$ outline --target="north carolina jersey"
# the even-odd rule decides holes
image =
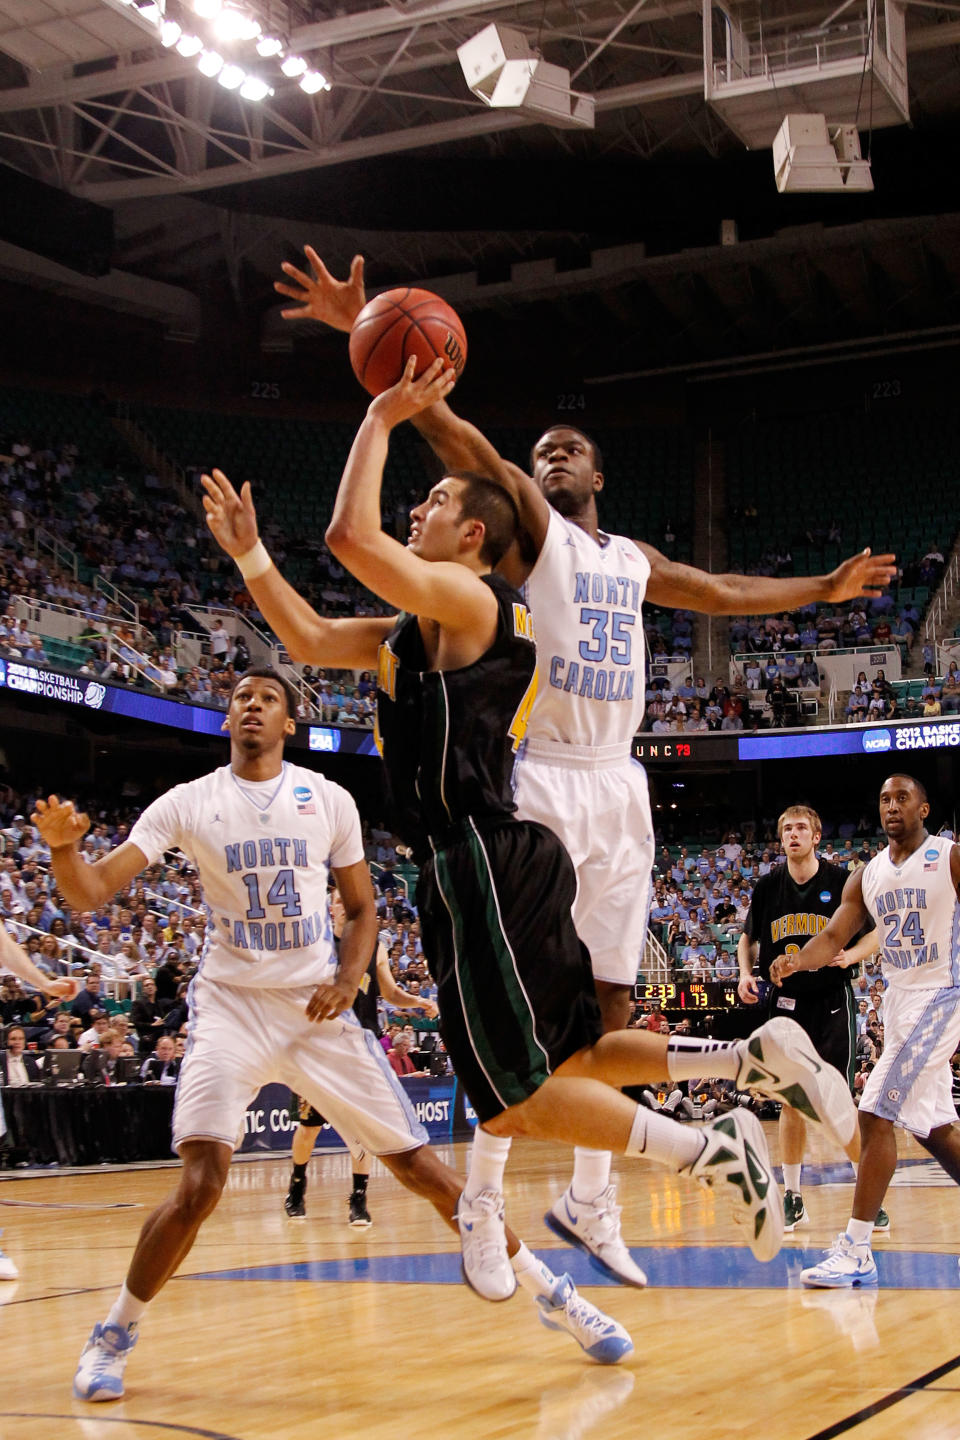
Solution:
[[[204,978],[235,986],[291,988],[318,984],[335,972],[336,960],[327,902],[328,869],[350,866],[364,859],[360,823],[355,803],[345,790],[315,772],[284,762],[281,775],[267,784],[253,785],[237,778],[229,765],[169,791],[145,810],[128,837],[152,864],[167,850],[179,849],[195,864],[200,876],[208,918],[201,965]]]
[[[621,536],[601,534],[601,543],[551,509],[547,533],[541,552],[523,588],[535,623],[538,660],[538,687],[527,730],[528,740],[596,747],[621,745],[626,752],[643,719],[645,688],[644,639],[641,610],[651,565],[635,542]]]
[[[939,989],[960,986],[960,908],[951,874],[951,857],[954,841],[938,836],[925,836],[919,847],[898,867],[892,863],[888,846],[866,865],[862,873],[862,892],[865,905],[874,919],[881,938],[881,953],[884,978],[893,989]]]

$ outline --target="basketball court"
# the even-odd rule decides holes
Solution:
[[[901,1164],[888,1198],[892,1235],[876,1244],[880,1291],[803,1291],[798,1276],[845,1225],[852,1196],[852,1170],[815,1146],[803,1183],[810,1223],[788,1239],[777,1261],[762,1267],[743,1245],[721,1199],[654,1167],[618,1162],[624,1233],[651,1282],[646,1292],[615,1286],[595,1274],[580,1253],[560,1246],[542,1224],[542,1212],[568,1182],[569,1160],[562,1148],[515,1141],[506,1187],[508,1214],[516,1229],[558,1273],[567,1269],[587,1295],[631,1330],[636,1350],[616,1368],[593,1366],[568,1336],[543,1329],[525,1292],[498,1306],[483,1303],[460,1283],[457,1243],[428,1206],[405,1191],[378,1165],[369,1186],[373,1228],[356,1232],[345,1225],[350,1163],[348,1154],[321,1155],[311,1162],[307,1220],[289,1221],[282,1210],[290,1162],[275,1158],[235,1162],[224,1198],[182,1269],[148,1312],[126,1374],[127,1397],[117,1404],[87,1405],[71,1398],[72,1373],[86,1334],[110,1307],[144,1217],[176,1180],[175,1167],[5,1177],[0,1189],[5,1248],[20,1268],[21,1280],[0,1285],[5,1371],[0,1427],[4,1440],[34,1440],[39,1433],[80,1440],[141,1440],[195,1436],[218,1440],[437,1436],[442,1440],[554,1440],[765,1436],[777,1440],[819,1440],[842,1435],[940,1440],[960,1433],[960,1349],[954,1315],[960,1285],[956,1188],[913,1141],[899,1134]],[[437,1152],[463,1172],[465,1145]],[[777,1129],[764,1126],[773,1149]]]

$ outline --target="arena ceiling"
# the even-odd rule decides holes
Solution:
[[[778,196],[769,151],[749,151],[705,100],[701,0],[519,0],[409,0],[258,4],[259,14],[332,85],[312,96],[276,72],[274,95],[255,105],[198,73],[196,62],[158,45],[155,27],[122,0],[0,0],[0,162],[114,212],[115,270],[157,287],[154,304],[163,311],[165,285],[198,297],[223,289],[264,316],[264,343],[284,344],[284,333],[269,313],[278,259],[310,241],[341,271],[358,248],[371,257],[370,281],[436,280],[463,310],[525,301],[547,307],[543,323],[575,336],[584,325],[583,296],[599,297],[615,342],[604,362],[614,369],[713,363],[724,356],[843,342],[849,338],[934,331],[948,338],[960,325],[960,0],[910,0],[906,24],[911,125],[876,131],[871,140],[876,192],[862,196]],[[520,28],[597,106],[593,130],[551,128],[530,114],[488,109],[466,89],[455,49],[493,19]],[[855,0],[745,0],[736,8],[746,24],[812,33]],[[723,219],[736,223],[736,244],[718,244]],[[0,273],[15,277],[19,260],[5,246]],[[870,86],[864,90],[860,130],[869,130]],[[37,273],[32,280],[56,289],[58,278]]]

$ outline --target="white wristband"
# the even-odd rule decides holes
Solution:
[[[273,563],[271,558],[262,541],[258,539],[256,545],[242,555],[234,558],[242,576],[246,580],[255,580],[265,574]]]

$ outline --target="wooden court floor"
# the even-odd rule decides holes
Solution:
[[[349,1156],[332,1154],[312,1161],[306,1221],[290,1222],[282,1211],[289,1161],[274,1158],[234,1164],[227,1193],[183,1269],[149,1310],[127,1372],[126,1399],[94,1407],[71,1399],[70,1384],[77,1355],[93,1322],[103,1317],[122,1278],[136,1234],[149,1209],[176,1179],[173,1168],[4,1178],[0,1186],[4,1246],[21,1269],[21,1280],[0,1284],[3,1369],[1,1440],[175,1440],[191,1436],[244,1440],[383,1437],[392,1440],[548,1440],[746,1437],[805,1440],[850,1434],[860,1440],[960,1438],[959,1195],[914,1143],[900,1136],[902,1168],[887,1201],[894,1228],[882,1246],[881,1289],[873,1293],[810,1293],[799,1288],[797,1274],[844,1225],[852,1195],[851,1172],[824,1152],[803,1189],[811,1219],[770,1267],[752,1263],[720,1200],[653,1167],[618,1161],[625,1234],[651,1278],[646,1292],[599,1283],[580,1255],[562,1247],[542,1225],[541,1213],[566,1184],[568,1160],[561,1148],[516,1142],[508,1173],[508,1210],[514,1226],[556,1270],[570,1269],[586,1294],[629,1328],[636,1352],[615,1368],[593,1366],[567,1336],[545,1331],[525,1293],[500,1306],[486,1305],[457,1282],[456,1242],[430,1210],[380,1170],[369,1183],[373,1228],[359,1233],[345,1226]],[[466,1147],[456,1146],[444,1157],[463,1170]]]

